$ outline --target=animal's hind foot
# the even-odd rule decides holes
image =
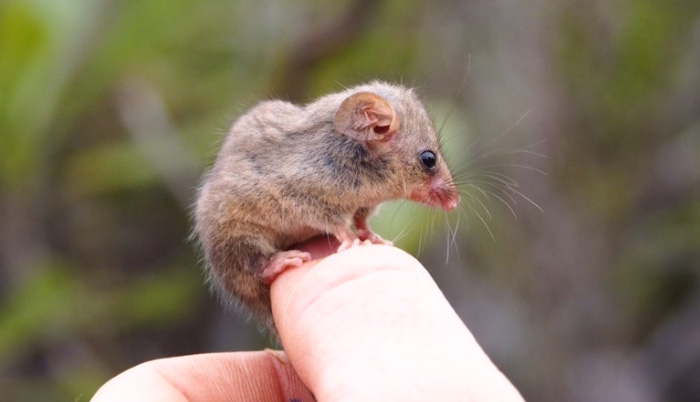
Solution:
[[[277,276],[285,270],[289,268],[295,268],[301,266],[303,263],[311,260],[311,256],[308,252],[304,252],[297,250],[290,250],[288,251],[280,251],[274,254],[266,266],[261,270],[261,279],[267,284],[272,283]]]

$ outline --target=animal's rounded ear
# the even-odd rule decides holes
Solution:
[[[385,141],[389,139],[399,131],[399,121],[393,108],[389,102],[381,96],[368,92],[359,92],[350,96],[343,101],[336,113],[334,117],[334,123],[335,127],[339,132],[359,141]]]

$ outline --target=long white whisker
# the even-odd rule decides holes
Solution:
[[[493,220],[492,216],[490,212],[483,202],[477,197],[467,193],[467,196],[473,201],[480,205],[481,207],[485,212],[487,216],[489,221]]]
[[[490,145],[494,143],[509,133],[523,121],[531,112],[531,110],[528,110],[520,116],[520,118],[507,129],[499,135],[493,138],[485,144],[485,147]],[[478,140],[474,142],[476,143]]]
[[[423,228],[419,234],[419,241],[417,253],[417,256],[420,256],[423,246],[423,238],[425,231],[427,228],[428,227],[424,228]]]
[[[485,168],[496,167],[516,167],[528,170],[534,171],[543,175],[545,176],[549,175],[547,173],[539,169],[530,166],[518,164],[508,163],[500,163],[498,164],[493,164],[485,166],[484,165]]]
[[[498,200],[509,210],[516,220],[518,219],[517,215],[511,205],[507,203],[504,199],[494,192],[489,190],[483,190],[478,187],[479,186],[474,186],[477,188],[482,191],[486,192],[497,199]],[[506,193],[511,199],[513,197]],[[502,189],[498,189],[503,192],[504,191],[506,191]]]
[[[457,215],[457,219],[455,225],[454,232],[453,230],[454,235],[452,241],[452,243],[458,256],[459,259],[460,257],[459,248],[457,244],[457,235],[459,228],[459,226],[461,221],[461,217],[458,213]]]
[[[517,205],[517,200],[508,192],[512,189],[505,185],[499,183],[495,183],[482,181],[475,181],[471,182],[474,183],[489,186],[494,188],[510,199],[510,201]],[[491,194],[496,195],[494,192],[490,192]],[[510,205],[507,202],[506,205]],[[473,185],[475,184],[470,184]]]
[[[460,220],[459,219],[459,215],[458,213],[454,229],[452,229],[451,238],[448,238],[447,247],[447,252],[445,264],[449,264],[449,255],[450,257],[449,251],[451,247],[454,247],[459,259],[459,248],[457,247],[456,238]],[[448,219],[447,212],[443,211],[445,218]],[[449,220],[447,220],[447,224],[450,225]]]
[[[495,241],[495,238],[490,228],[487,223],[477,210],[470,205],[468,205],[469,209],[477,216],[484,226],[488,232],[493,241]]]
[[[489,171],[485,171],[480,174],[471,176],[474,177],[486,177],[491,179],[505,186],[510,187],[517,187],[520,185],[515,180],[505,175],[495,172]]]
[[[532,148],[542,144],[548,141],[546,138],[539,141],[537,141],[526,146],[524,147],[527,148]],[[546,154],[545,156],[544,154],[543,157],[547,158]]]
[[[541,212],[543,213],[544,211],[540,206],[528,197],[521,192],[515,189],[511,189],[511,191],[515,192],[518,195],[527,201],[535,207]]]
[[[494,141],[495,141],[505,136],[518,126],[531,112],[533,110],[527,110],[526,112],[521,115],[521,117],[506,130],[501,134],[495,138],[494,137]]]
[[[548,156],[544,155],[544,154],[526,149],[513,149],[515,150],[504,151],[501,153],[502,155],[517,154],[525,154],[539,157],[544,158],[548,158]]]
[[[446,232],[446,256],[445,265],[447,265],[449,261],[450,251],[450,240],[452,236],[450,223],[447,219],[447,215],[446,211],[442,210],[443,215],[445,224]]]

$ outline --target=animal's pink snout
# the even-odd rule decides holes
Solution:
[[[430,206],[443,208],[444,210],[449,211],[454,209],[459,205],[460,199],[459,195],[455,187],[444,180],[444,179],[437,177],[430,182],[415,189],[408,198],[410,199]]]
[[[437,200],[440,207],[447,211],[451,211],[457,207],[460,201],[459,194],[450,177],[447,181],[444,177],[439,176],[432,180],[430,187],[430,192],[433,198]]]
[[[459,204],[460,200],[459,196],[455,196],[447,199],[443,201],[442,206],[446,211],[450,211],[456,208]]]

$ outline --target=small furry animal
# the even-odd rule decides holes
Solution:
[[[387,243],[370,229],[368,219],[381,202],[403,198],[452,211],[458,204],[459,196],[448,167],[441,153],[436,131],[423,105],[412,89],[376,81],[322,97],[304,107],[278,100],[262,102],[242,116],[235,122],[224,142],[212,169],[204,178],[195,209],[195,233],[204,251],[209,282],[225,300],[238,300],[260,318],[272,332],[276,332],[272,318],[269,285],[279,273],[310,260],[310,254],[294,249],[295,245],[319,235],[334,235],[340,243],[339,252],[366,240],[379,244]]]

